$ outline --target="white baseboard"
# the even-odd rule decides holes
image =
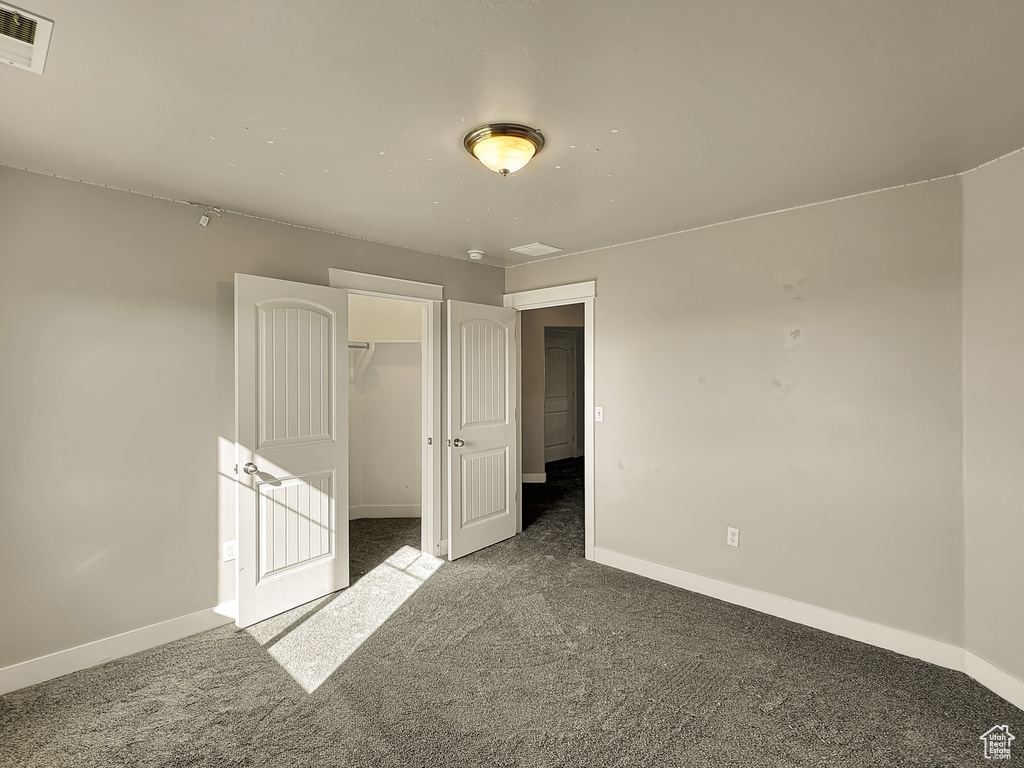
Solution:
[[[947,668],[962,672],[1024,711],[1024,682],[971,652],[953,645],[758,590],[732,584],[601,548],[594,548],[596,562],[672,585],[916,658]],[[235,615],[233,602],[221,605],[51,654],[0,669],[0,695],[142,651],[232,622]],[[442,556],[446,553],[447,541],[441,540]]]
[[[1024,683],[961,647],[791,599],[718,580],[598,547],[594,547],[595,561],[599,563],[815,628],[889,650],[966,674],[1019,708],[1024,709]]]
[[[969,651],[965,651],[965,671],[967,675],[1020,709],[1024,710],[1024,682],[996,667],[989,662]]]
[[[229,615],[232,606],[226,605],[207,609],[16,664],[0,669],[0,695],[142,651],[229,623],[234,620]]]
[[[963,672],[964,664],[964,651],[960,647],[836,612],[831,610],[750,588],[740,586],[597,547],[594,553],[597,562],[729,602],[855,640],[891,650],[948,668]]]
[[[421,518],[421,505],[364,505],[349,508],[349,520],[371,518]]]
[[[527,474],[525,472],[522,476],[522,483],[546,483],[546,472],[543,473],[533,473]]]

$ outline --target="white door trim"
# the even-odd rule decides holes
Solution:
[[[391,298],[406,298],[439,301],[443,301],[443,286],[441,285],[339,269],[329,268],[329,286],[334,287],[344,287],[354,292]]]
[[[504,306],[522,310],[579,303],[585,299],[596,297],[596,280],[578,283],[504,294]]]
[[[589,560],[595,560],[595,433],[593,416],[594,410],[594,328],[596,288],[596,280],[579,283],[511,293],[504,296],[504,306],[524,310],[580,303],[584,304],[584,382],[583,386],[584,408],[584,436],[583,441],[585,476],[585,557]],[[522,482],[521,475],[516,482]]]
[[[421,550],[440,558],[447,553],[447,541],[441,538],[443,452],[441,448],[442,437],[441,372],[441,304],[444,286],[331,268],[329,272],[329,286],[337,288],[346,288],[349,293],[420,302],[424,308],[421,330],[422,416],[423,459],[421,473]]]

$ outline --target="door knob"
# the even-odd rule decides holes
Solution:
[[[247,462],[243,467],[244,472],[249,475],[255,475],[259,471],[257,466],[252,462]]]
[[[454,438],[453,443],[454,447],[463,447],[465,444],[465,442],[459,438]]]

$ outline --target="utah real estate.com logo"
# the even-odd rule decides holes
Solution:
[[[1011,759],[1011,743],[1017,738],[1011,734],[1007,725],[998,725],[993,727],[979,737],[984,743],[984,755],[986,759],[1005,760]]]

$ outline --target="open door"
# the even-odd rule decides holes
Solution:
[[[237,561],[238,627],[244,627],[349,585],[348,518],[348,293],[343,290],[247,275],[235,274],[236,436],[238,491]]]
[[[448,332],[448,438],[449,442],[448,547],[449,559],[455,559],[515,535],[520,527],[517,455],[517,350],[514,309],[448,300],[447,304]]]

